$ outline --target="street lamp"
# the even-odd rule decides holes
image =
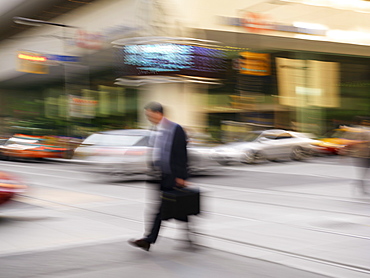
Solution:
[[[60,27],[65,28],[79,28],[75,26],[58,23],[51,22],[47,21],[33,19],[29,18],[19,17],[13,17],[13,21],[18,24],[32,26],[39,27],[43,25],[48,25]],[[68,108],[68,101],[67,82],[66,65],[65,63],[63,64],[64,68],[64,93],[66,98],[67,106]],[[66,110],[66,119],[68,123],[69,117],[69,112],[67,107]],[[67,124],[67,128],[66,131],[68,137],[70,135],[69,128],[70,124]],[[62,39],[66,38],[65,37],[63,33]],[[64,43],[63,41],[63,45],[64,47]],[[65,50],[64,48],[64,52],[66,52]]]

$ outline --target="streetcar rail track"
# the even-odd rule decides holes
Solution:
[[[366,274],[370,274],[370,268],[360,266],[352,264],[342,263],[334,261],[307,255],[297,253],[279,249],[261,245],[257,244],[249,243],[245,242],[213,235],[211,236],[203,233],[195,232],[197,235],[208,238],[210,237],[213,239],[221,240],[222,241],[236,244],[245,245],[261,250],[270,252],[295,258],[327,265],[336,267],[357,272],[365,273]]]
[[[330,260],[289,251],[253,243],[249,242],[232,239],[214,235],[209,234],[202,232],[193,232],[198,236],[210,239],[216,240],[220,240],[224,242],[243,245],[255,248],[261,250],[290,257],[296,258],[317,263],[331,266],[361,273],[370,274],[370,268],[360,266],[352,264],[337,262]],[[370,240],[370,237],[361,236],[359,235],[347,234],[328,230],[324,229],[313,228],[297,225],[293,225],[284,223],[280,223],[276,221],[267,221],[250,218],[234,216],[230,215],[223,214],[223,216],[233,217],[245,220],[251,220],[255,221],[279,224],[287,226],[290,226],[306,230],[311,230],[318,232],[327,233],[366,240]],[[110,213],[98,211],[90,208],[82,208],[75,205],[65,204],[61,202],[52,201],[40,198],[26,196],[24,197],[30,198],[37,199],[41,201],[48,202],[71,208],[90,212],[118,218],[128,221],[136,223],[144,224],[143,221],[130,218]],[[166,224],[166,228],[174,229],[174,228]],[[209,211],[205,211],[206,213],[213,214],[217,214]],[[209,248],[211,247],[205,246]]]
[[[204,184],[196,183],[202,188],[213,188],[225,190],[232,190],[240,192],[258,194],[258,193],[274,195],[280,195],[284,196],[316,199],[320,198],[338,201],[350,202],[363,204],[370,205],[368,202],[354,200],[347,198],[334,198],[330,196],[322,196],[322,195],[291,192],[280,191],[276,190],[254,189],[250,189],[234,187],[223,187],[218,185]],[[307,207],[287,205],[269,202],[265,202],[249,200],[242,200],[236,199],[209,195],[207,192],[203,192],[203,196],[208,198],[219,199],[243,203],[254,203],[256,204],[272,206],[311,211],[315,211],[342,215],[346,215],[364,217],[369,217],[370,215],[366,214],[347,212],[324,209],[316,209],[311,207]],[[69,189],[64,188],[66,187],[51,185],[45,185],[38,183],[33,185],[45,187],[49,187],[63,190],[67,190],[80,193],[89,194],[96,194],[100,196],[116,199],[116,200],[131,201],[143,203],[148,201],[133,200],[129,198],[119,197],[116,195],[97,193],[85,190]],[[142,190],[146,190],[145,186],[139,186],[135,185],[125,184],[125,187],[129,187]],[[19,196],[29,197],[26,193]]]
[[[329,196],[325,196],[316,194],[290,192],[275,190],[255,189],[251,189],[223,186],[209,184],[205,184],[197,183],[197,186],[204,188],[213,188],[225,190],[232,190],[240,192],[257,194],[259,193],[280,196],[296,197],[312,199],[320,199],[338,201],[346,202],[369,205],[370,208],[370,202],[355,200],[348,198],[337,198]],[[370,214],[364,214],[347,212],[330,210],[322,209],[317,209],[310,207],[295,206],[289,205],[280,204],[269,202],[265,202],[249,200],[241,200],[233,198],[222,197],[218,196],[213,196],[203,191],[203,196],[211,198],[220,199],[244,203],[252,203],[264,205],[276,206],[290,208],[294,209],[309,210],[313,210],[321,212],[333,213],[338,214],[365,217],[370,217]],[[52,185],[45,185],[38,183],[34,183],[34,185],[45,187],[49,187],[63,190],[67,190],[81,193],[90,194],[98,194],[101,196],[112,198],[119,200],[128,200],[132,201],[132,199],[125,198],[114,195],[99,193],[94,193],[90,191],[85,190],[67,189],[65,187]],[[146,188],[142,186],[137,186],[133,185],[125,184],[125,187],[129,187],[137,189],[146,190]],[[138,199],[134,201],[139,202]],[[26,194],[22,194],[26,196]]]
[[[348,237],[362,239],[366,240],[370,240],[370,236],[365,236],[335,231],[327,229],[312,227],[304,225],[297,225],[289,223],[282,222],[269,220],[262,220],[260,219],[234,215],[221,213],[212,212],[212,211],[203,210],[203,212],[210,215],[214,215],[221,216],[238,219],[246,221],[255,221],[263,223],[272,224],[276,224],[281,225],[307,230],[329,234],[333,234]],[[103,212],[89,208],[79,206],[75,205],[67,204],[61,202],[53,201],[42,198],[33,197],[21,194],[19,195],[25,198],[34,199],[44,202],[66,207],[73,209],[77,209],[86,211],[124,219],[130,221],[139,223],[143,223],[143,222],[111,213]],[[116,199],[123,200],[129,200],[117,197]]]

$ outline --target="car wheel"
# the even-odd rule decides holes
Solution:
[[[229,162],[227,161],[219,161],[221,160],[217,161],[217,163],[223,166],[225,166],[229,165]]]
[[[12,160],[12,157],[7,155],[4,155],[3,158],[3,160],[10,161]]]
[[[265,162],[267,159],[264,153],[260,151],[258,151],[254,153],[254,161],[257,162]]]
[[[244,152],[241,158],[241,162],[247,164],[251,164],[255,162],[256,160],[255,152],[251,150],[249,150]]]
[[[62,157],[66,159],[71,159],[73,157],[74,153],[74,151],[72,150],[68,150],[64,153],[63,153]]]
[[[291,158],[291,159],[299,161],[303,160],[309,157],[310,156],[309,151],[301,147],[296,147],[292,149]]]

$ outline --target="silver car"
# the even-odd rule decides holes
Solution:
[[[90,171],[102,173],[115,176],[125,176],[145,174],[151,174],[148,164],[149,156],[152,148],[148,146],[150,131],[142,129],[127,129],[125,130],[115,130],[98,132],[91,135],[85,139],[82,143],[75,151],[71,162],[76,162],[88,165]],[[214,168],[214,162],[209,158],[210,148],[189,144],[188,148],[189,172],[193,174],[205,172]]]
[[[302,160],[310,156],[316,148],[311,144],[317,141],[312,139],[306,134],[278,129],[270,129],[270,130],[249,132],[242,141],[238,142],[229,143],[213,148],[211,157],[223,166],[234,162],[249,164],[269,160],[291,159],[298,160]]]

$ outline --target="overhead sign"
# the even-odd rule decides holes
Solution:
[[[22,52],[18,52],[17,57],[17,70],[23,72],[38,74],[47,74],[48,72],[48,66],[45,62],[47,61],[47,57],[38,53],[28,52],[20,51]]]
[[[98,50],[102,48],[104,41],[104,39],[103,35],[98,32],[89,32],[84,30],[78,29],[80,30],[77,30],[75,41],[75,45],[81,48]]]
[[[286,32],[302,34],[321,36],[326,36],[327,30],[323,28],[307,27],[297,26],[274,22],[266,15],[258,13],[246,12],[243,17],[233,17],[219,16],[219,23],[228,25],[244,27],[248,32],[264,32],[269,31]]]
[[[17,70],[23,72],[39,74],[47,74],[49,65],[58,64],[58,62],[67,63],[72,63],[79,62],[80,58],[77,56],[64,55],[46,54],[42,54],[33,52],[25,51],[19,51],[17,54]]]
[[[91,118],[95,117],[97,104],[99,102],[92,97],[79,96],[73,95],[69,95],[68,101],[69,103],[69,116],[73,117],[82,118]]]
[[[44,62],[48,59],[47,58],[43,56],[39,56],[34,54],[30,54],[20,53],[18,55],[19,60],[20,59],[36,62]]]
[[[265,53],[244,52],[240,52],[240,61],[239,63],[240,69],[239,69],[241,74],[253,75],[260,76],[266,76],[270,75],[270,55]]]
[[[80,29],[77,30],[73,37],[67,40],[68,45],[86,49],[97,50],[101,49],[107,46],[106,43],[110,43],[112,40],[121,38],[131,36],[144,28],[140,26],[114,25],[103,29],[101,32],[95,31],[93,32]]]

